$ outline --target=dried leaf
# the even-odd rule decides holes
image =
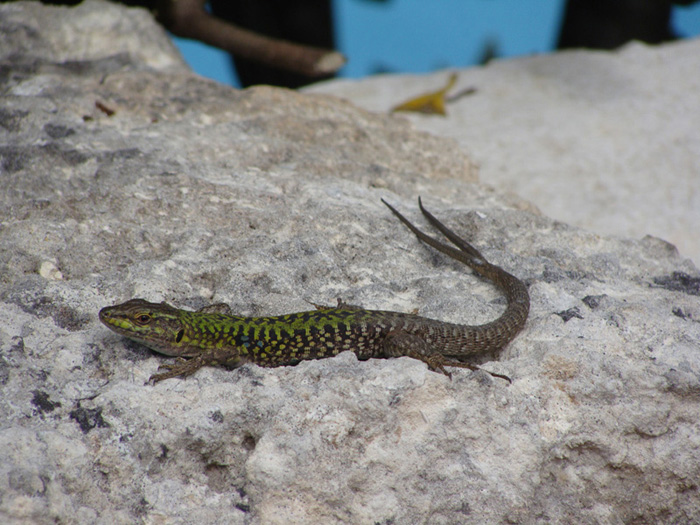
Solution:
[[[437,91],[418,96],[398,105],[391,110],[392,112],[407,111],[429,114],[437,114],[445,116],[447,111],[445,109],[446,93],[455,85],[458,75],[452,72],[445,87]]]

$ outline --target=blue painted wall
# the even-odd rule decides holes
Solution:
[[[447,67],[466,67],[478,63],[487,41],[495,45],[499,56],[504,57],[550,52],[555,45],[565,0],[392,0],[381,2],[366,0],[333,0],[338,48],[349,58],[349,63],[341,72],[341,76],[355,78],[370,75],[380,71],[403,72],[426,72]],[[175,40],[184,57],[197,73],[231,85],[238,85],[230,65],[227,54],[200,43],[179,39]],[[676,33],[687,37],[700,35],[700,2],[690,7],[675,7],[673,23]]]

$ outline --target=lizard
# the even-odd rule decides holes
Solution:
[[[448,245],[422,232],[386,201],[382,201],[400,221],[410,229],[421,241],[448,256],[469,266],[475,273],[496,285],[505,295],[508,304],[502,315],[489,323],[473,326],[449,323],[405,313],[365,309],[338,301],[337,307],[317,306],[315,310],[270,317],[246,317],[232,315],[228,306],[223,303],[207,306],[197,311],[178,309],[166,303],[152,303],[142,299],[132,299],[124,303],[103,308],[99,313],[99,320],[113,331],[167,356],[178,357],[175,363],[160,366],[166,371],[152,375],[148,381],[155,383],[170,378],[191,375],[203,366],[222,366],[233,368],[249,362],[265,367],[294,365],[303,360],[331,357],[348,350],[353,351],[360,360],[407,356],[425,362],[431,370],[452,376],[444,367],[456,367],[480,370],[479,366],[463,361],[471,356],[496,352],[506,346],[522,329],[528,317],[530,302],[526,285],[515,276],[488,262],[478,250],[457,235],[426,210],[419,197],[419,207],[426,219],[457,247]],[[511,381],[507,376],[488,371],[492,376]]]

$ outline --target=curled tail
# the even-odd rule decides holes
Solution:
[[[478,327],[484,331],[484,335],[495,336],[492,340],[497,341],[500,347],[504,346],[517,335],[523,327],[528,317],[530,304],[529,293],[524,283],[516,277],[499,267],[488,262],[478,250],[448,228],[423,207],[422,202],[419,196],[418,202],[421,211],[431,224],[459,249],[443,243],[421,231],[393,207],[382,199],[382,201],[402,223],[406,225],[420,240],[446,255],[467,265],[484,278],[492,282],[505,294],[507,301],[507,307],[503,314],[497,319],[485,325]]]

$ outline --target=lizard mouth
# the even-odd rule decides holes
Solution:
[[[117,318],[113,316],[113,311],[112,307],[105,307],[100,310],[98,314],[99,319],[102,323],[108,327],[116,330],[121,329],[120,325]]]
[[[137,336],[134,330],[134,325],[126,316],[117,314],[114,307],[105,307],[100,310],[98,314],[99,320],[107,327],[111,330],[121,335],[123,335],[136,340]]]

